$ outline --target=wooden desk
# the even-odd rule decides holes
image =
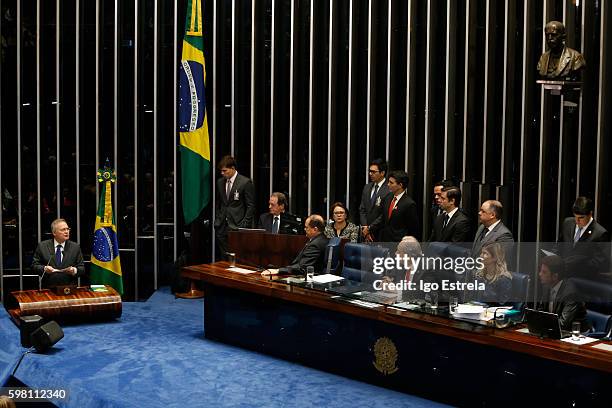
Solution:
[[[204,281],[206,291],[204,324],[206,337],[262,352],[375,384],[422,395],[430,398],[463,405],[480,404],[484,401],[497,404],[534,402],[533,398],[547,404],[586,402],[590,407],[612,399],[612,354],[587,346],[577,346],[559,341],[542,339],[511,329],[496,329],[428,314],[400,310],[389,307],[365,308],[332,298],[331,294],[287,285],[255,274],[245,275],[226,271],[227,263],[221,262],[215,264],[191,266],[183,269],[183,276]],[[525,395],[536,395],[526,400]]]
[[[13,320],[19,325],[19,316],[39,315],[47,319],[62,321],[80,321],[107,320],[120,317],[122,312],[121,296],[111,287],[106,285],[107,292],[92,292],[89,287],[79,287],[72,295],[57,295],[48,289],[38,290],[16,291],[9,295],[6,306],[9,313]]]

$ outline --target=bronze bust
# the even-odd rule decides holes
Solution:
[[[539,75],[544,79],[568,81],[578,81],[580,78],[580,71],[586,66],[586,62],[582,54],[575,50],[565,46],[566,31],[564,26],[561,22],[555,21],[551,21],[545,25],[546,42],[548,49],[540,58],[537,67]]]

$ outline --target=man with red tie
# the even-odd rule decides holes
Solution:
[[[414,201],[406,192],[409,182],[409,177],[407,173],[403,171],[395,171],[390,173],[388,180],[388,187],[390,192],[383,198],[377,219],[370,225],[370,230],[374,232],[381,242],[400,242],[404,236],[413,236],[420,239],[420,231],[416,205]]]

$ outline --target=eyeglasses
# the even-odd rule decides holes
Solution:
[[[372,174],[380,172],[381,171],[375,170],[369,170],[369,173]]]
[[[344,211],[338,212],[337,213],[336,211],[332,213],[335,215],[344,215],[345,213]]]

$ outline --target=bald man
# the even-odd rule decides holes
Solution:
[[[305,232],[308,240],[304,247],[287,268],[290,268],[296,274],[298,270],[305,273],[308,266],[313,266],[315,273],[319,273],[324,269],[326,248],[328,243],[328,240],[323,233],[325,229],[325,221],[320,215],[314,214],[306,218],[305,227]]]
[[[501,220],[503,213],[503,206],[499,201],[493,200],[487,200],[482,205],[479,214],[480,225],[477,231],[472,248],[472,257],[479,257],[482,249],[485,244],[493,242],[500,242],[513,243],[514,241],[512,234],[509,229],[505,226]]]

